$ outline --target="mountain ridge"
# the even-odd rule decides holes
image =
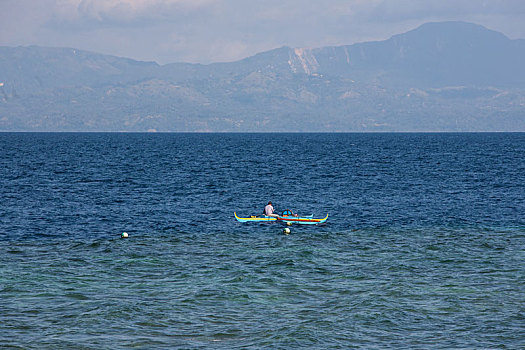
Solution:
[[[300,48],[282,47],[260,53],[238,61],[212,64],[174,63],[164,65],[69,48],[23,47],[0,47],[0,124],[0,130],[39,131],[350,131],[525,131],[523,108],[525,104],[525,40],[508,38],[502,34],[479,25],[463,22],[435,22],[424,24],[408,32],[395,35],[387,40],[317,48]]]

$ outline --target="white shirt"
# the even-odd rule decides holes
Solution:
[[[269,205],[265,206],[265,215],[269,216],[274,213],[274,209],[272,205],[271,204],[267,204]]]

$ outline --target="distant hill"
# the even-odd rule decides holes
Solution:
[[[365,43],[335,48],[324,48],[311,51],[319,63],[319,72],[324,73],[337,74],[343,72],[350,77],[357,72],[364,78],[380,77],[383,82],[399,86],[435,87],[467,85],[509,87],[523,87],[525,82],[525,71],[523,67],[525,55],[525,40],[510,40],[502,34],[477,25],[460,22],[448,22],[446,23],[427,23],[412,31],[400,35],[396,35],[386,41]]]
[[[181,63],[162,65],[66,48],[28,47],[0,47],[0,130],[9,131],[299,131],[525,131],[525,40],[510,40],[502,34],[474,24],[459,22],[426,23],[407,33],[396,35],[386,41],[368,42],[345,46],[306,49],[284,47],[269,51],[235,62],[204,65]]]

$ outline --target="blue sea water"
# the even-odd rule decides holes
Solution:
[[[416,349],[427,348],[525,348],[525,134],[106,134],[2,133],[0,141],[0,348],[43,349],[196,348],[241,349],[252,348]],[[291,227],[291,235],[284,235],[281,223],[239,223],[234,220],[233,211],[242,216],[258,215],[270,199],[279,210],[290,208],[301,214],[330,215],[325,225]],[[128,239],[119,239],[123,231],[130,233]]]

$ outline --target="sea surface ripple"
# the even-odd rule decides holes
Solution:
[[[195,349],[323,348],[344,349],[498,348],[521,349],[525,347],[525,134],[208,134],[0,133],[0,348],[41,349],[71,348],[80,349],[168,348]],[[269,199],[280,210],[290,208],[300,213],[329,218],[326,224],[315,226],[291,226],[291,235],[284,235],[281,223],[238,223],[232,215],[235,210],[240,216],[259,215]],[[128,239],[119,238],[123,231],[130,233]]]

